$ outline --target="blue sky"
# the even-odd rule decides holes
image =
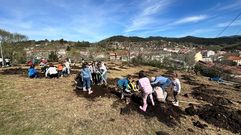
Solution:
[[[241,11],[241,0],[0,0],[0,28],[4,29],[8,31],[21,33],[27,35],[31,39],[38,40],[45,39],[54,40],[63,38],[67,40],[78,41],[86,40],[87,41],[95,42],[114,35],[137,36],[145,37],[152,36],[179,37],[188,36],[186,35],[205,37],[216,37],[226,25],[232,21]],[[230,35],[241,34],[241,16],[220,36],[226,36]]]

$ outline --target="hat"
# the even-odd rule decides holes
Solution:
[[[151,77],[151,80],[152,82],[155,81],[155,77]]]

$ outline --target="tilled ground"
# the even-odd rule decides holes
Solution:
[[[126,104],[124,100],[120,100],[120,93],[113,88],[116,80],[119,76],[130,74],[136,79],[138,71],[142,70],[146,71],[149,77],[157,75],[169,75],[169,72],[149,67],[138,67],[118,66],[118,64],[111,64],[114,65],[108,74],[109,78],[109,86],[93,86],[94,93],[89,95],[81,90],[75,89],[73,80],[76,75],[72,75],[66,78],[54,79],[28,79],[25,75],[26,70],[14,69],[3,71],[0,77],[1,88],[0,105],[1,107],[0,112],[1,114],[0,133],[5,134],[98,134],[156,134],[160,135],[185,134],[240,134],[240,95],[239,91],[230,87],[222,86],[214,82],[209,82],[206,77],[196,76],[186,73],[180,73],[180,78],[183,88],[179,97],[180,101],[180,106],[176,107],[171,104],[172,99],[171,92],[169,92],[170,95],[169,100],[166,104],[155,101],[155,106],[149,104],[146,114],[139,110],[139,107],[142,103],[140,94],[136,93],[130,97],[130,103]]]

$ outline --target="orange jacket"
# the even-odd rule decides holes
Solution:
[[[62,71],[63,69],[63,65],[62,64],[58,64],[57,69],[58,71]]]

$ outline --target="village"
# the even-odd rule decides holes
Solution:
[[[36,60],[34,61],[48,60],[51,53],[55,54],[58,61],[63,61],[67,58],[69,58],[72,65],[80,64],[83,60],[88,61],[97,61],[101,60],[106,61],[111,61],[131,63],[136,63],[149,65],[159,67],[170,67],[174,69],[189,71],[194,69],[196,65],[201,65],[203,69],[209,70],[214,68],[220,71],[220,74],[213,75],[209,77],[223,77],[223,79],[237,82],[241,82],[241,50],[211,50],[204,46],[199,46],[188,43],[179,43],[162,40],[160,41],[141,41],[135,42],[121,41],[110,41],[98,43],[93,43],[86,47],[76,48],[76,43],[72,42],[55,42],[54,45],[49,42],[44,41],[38,43],[34,43],[29,47],[25,47],[23,50],[24,55],[26,58],[26,62],[29,61]]]

